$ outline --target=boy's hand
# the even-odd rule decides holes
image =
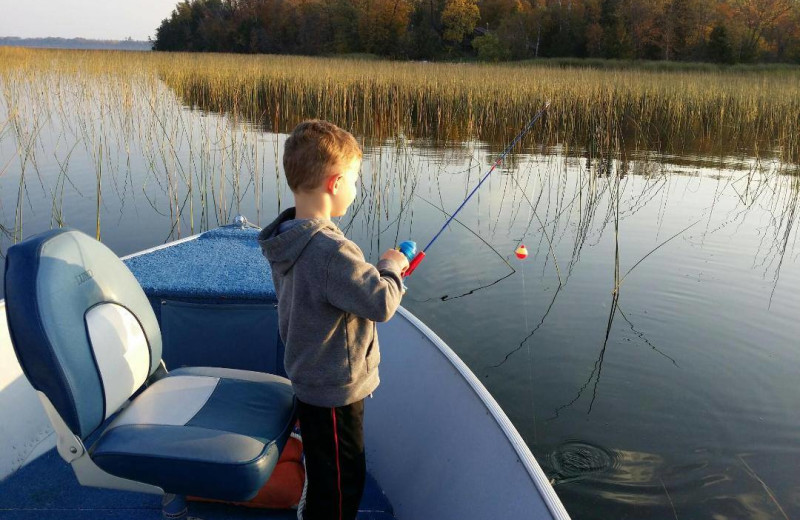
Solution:
[[[381,260],[385,259],[390,260],[395,262],[401,266],[401,274],[407,270],[409,266],[409,262],[406,256],[402,253],[394,249],[390,249],[383,253],[380,258]]]

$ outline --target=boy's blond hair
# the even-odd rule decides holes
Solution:
[[[350,133],[327,121],[319,120],[306,120],[297,125],[285,143],[283,159],[284,168],[288,185],[293,192],[310,191],[319,187],[330,173],[329,169],[347,160],[358,159],[362,158],[362,151],[356,140]]]

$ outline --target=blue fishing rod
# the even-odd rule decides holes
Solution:
[[[504,159],[521,139],[530,131],[533,126],[544,114],[550,106],[550,101],[547,101],[542,109],[538,111],[525,127],[514,139],[493,164],[477,185],[468,195],[458,208],[451,215],[442,227],[430,241],[425,248],[417,252],[416,242],[410,240],[402,242],[397,249],[404,254],[409,260],[409,268],[404,272],[403,277],[409,277],[425,257],[426,252],[445,230],[481,186],[499,165],[501,165]]]

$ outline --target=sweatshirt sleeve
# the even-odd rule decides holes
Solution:
[[[326,278],[326,293],[328,301],[336,307],[352,314],[374,321],[381,322],[388,321],[393,315],[400,303],[402,296],[402,279],[399,265],[390,260],[381,260],[376,267],[365,261],[363,255],[356,245],[349,241],[344,241],[333,254],[328,263]]]

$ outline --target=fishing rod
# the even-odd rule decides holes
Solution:
[[[472,191],[468,195],[458,208],[453,212],[443,226],[423,249],[417,252],[416,243],[410,240],[402,242],[397,249],[409,259],[409,266],[403,274],[404,278],[410,276],[426,256],[426,252],[445,230],[485,181],[502,162],[520,140],[530,131],[533,126],[544,114],[550,106],[550,101],[547,101],[542,109],[538,111],[525,127],[514,139],[503,152],[494,162],[491,167]]]

